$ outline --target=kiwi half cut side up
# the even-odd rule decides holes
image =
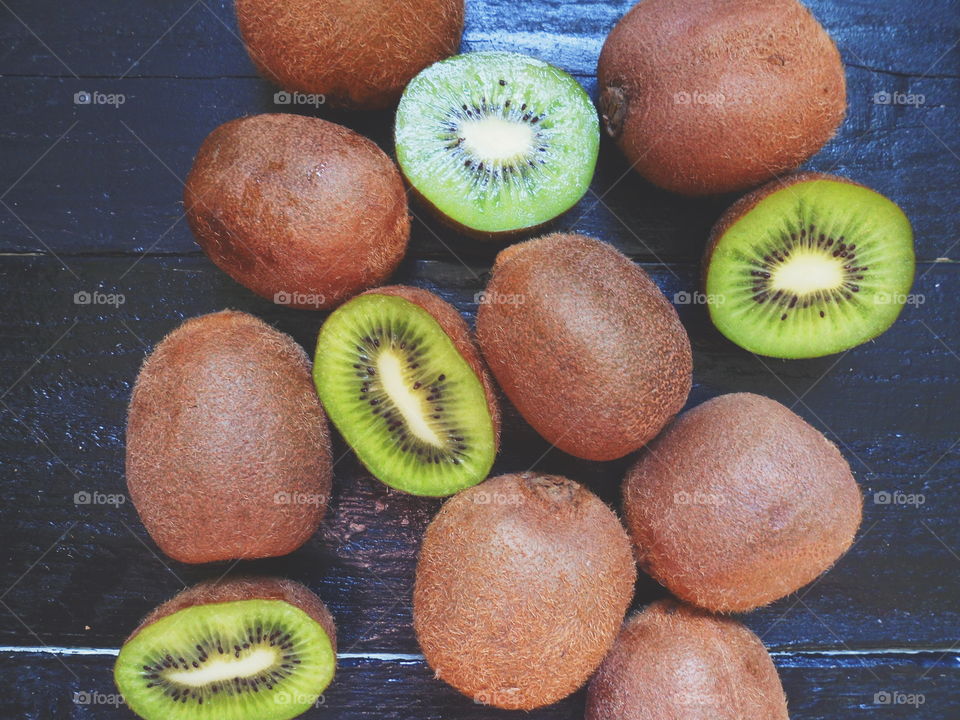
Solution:
[[[840,352],[875,338],[891,326],[900,313],[913,282],[915,264],[912,229],[909,220],[894,202],[866,187],[841,177],[805,172],[770,184],[744,197],[726,212],[714,227],[705,257],[705,287],[711,319],[720,331],[737,345],[761,355],[783,358],[813,358]]]
[[[311,707],[333,679],[336,663],[335,638],[332,619],[320,600],[303,586],[288,580],[255,579],[202,584],[183,592],[153,612],[122,646],[115,667],[115,680],[129,707],[146,720],[220,720],[224,718],[255,718],[259,720],[284,720],[295,717]]]
[[[317,344],[314,378],[318,393],[335,426],[369,471],[385,484],[414,495],[446,496],[485,480],[497,451],[499,418],[488,377],[458,312],[428,291],[397,286],[375,290],[352,299],[332,314],[321,328]]]
[[[585,194],[593,175],[599,147],[599,123],[596,110],[580,84],[568,74],[544,62],[520,54],[501,52],[480,52],[458,55],[430,66],[411,81],[401,98],[396,119],[395,137],[398,165],[418,195],[443,217],[462,230],[475,235],[495,236],[541,226],[572,207]]]

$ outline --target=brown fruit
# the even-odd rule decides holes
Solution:
[[[231,277],[254,292],[277,303],[311,309],[330,308],[362,290],[381,283],[395,270],[406,250],[410,229],[407,197],[399,171],[391,160],[371,141],[346,128],[323,120],[288,114],[264,114],[232,120],[216,128],[202,144],[186,182],[184,200],[188,222],[204,252]]]
[[[788,720],[786,699],[775,666],[759,638],[743,625],[731,619],[713,616],[668,599],[654,603],[630,618],[625,624],[613,648],[590,683],[586,706],[585,720]]]
[[[246,313],[225,311],[188,320],[160,342],[143,365],[132,394],[127,425],[126,472],[130,496],[149,534],[166,554],[179,561],[193,563],[278,556],[294,551],[316,531],[327,505],[332,483],[332,459],[327,421],[312,384],[309,362],[303,350],[290,338]]]
[[[610,648],[631,599],[636,573],[628,539],[614,513],[588,489],[562,477],[525,473],[497,477],[463,491],[446,502],[428,528],[419,555],[414,593],[414,627],[423,652],[435,675],[478,702],[508,709],[532,709],[558,701],[582,686]]]
[[[477,336],[482,351],[498,383],[522,415],[544,438],[567,453],[590,460],[609,460],[621,457],[646,444],[683,407],[692,384],[692,360],[689,339],[673,307],[643,270],[607,244],[581,235],[554,234],[508,247],[498,255],[477,318]]]
[[[288,90],[323,95],[327,105],[357,109],[384,109],[395,103],[409,80],[427,66],[456,52],[463,32],[465,0],[427,0],[383,2],[379,0],[236,0],[236,9],[239,27],[248,53],[262,75]]]
[[[762,396],[742,393],[719,396],[685,413],[649,446],[627,475],[624,486],[625,514],[641,566],[679,598],[713,611],[741,612],[765,605],[799,589],[823,573],[850,547],[861,519],[862,496],[847,464],[834,444],[783,405]]]
[[[636,171],[658,186],[683,194],[699,195],[740,190],[759,184],[797,166],[815,154],[834,133],[847,111],[844,69],[836,45],[810,12],[797,0],[644,0],[633,7],[616,25],[605,42],[598,65],[599,103],[606,127]]]

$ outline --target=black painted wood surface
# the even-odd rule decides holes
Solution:
[[[229,571],[230,565],[187,567],[163,557],[146,535],[130,504],[83,504],[83,493],[123,496],[123,413],[144,353],[184,318],[228,307],[254,312],[312,349],[323,315],[273,306],[236,285],[200,254],[182,218],[181,185],[199,143],[217,124],[242,114],[291,109],[273,104],[274,87],[256,77],[238,40],[229,0],[131,0],[127,3],[0,1],[0,270],[0,460],[5,492],[0,511],[0,670],[7,690],[0,695],[2,717],[129,718],[129,712],[96,702],[113,694],[110,654],[145,613],[187,584]],[[834,570],[798,594],[743,617],[775,653],[795,718],[959,717],[960,497],[953,485],[960,472],[960,348],[957,189],[960,185],[960,137],[957,130],[960,11],[953,0],[816,0],[809,5],[838,42],[847,65],[849,113],[840,133],[808,166],[847,175],[899,202],[914,223],[919,261],[914,300],[893,328],[874,342],[835,357],[791,362],[760,359],[731,345],[713,329],[702,306],[683,303],[696,288],[699,257],[710,226],[732,197],[686,200],[652,188],[630,172],[612,144],[604,142],[592,191],[556,224],[608,240],[641,263],[676,304],[696,350],[692,406],[718,393],[747,390],[768,395],[792,407],[841,446],[866,494],[865,519],[856,545]],[[345,660],[322,705],[307,717],[492,718],[508,714],[478,706],[431,678],[412,635],[409,602],[418,541],[439,502],[400,495],[369,477],[337,438],[335,496],[324,527],[308,544],[287,558],[243,564],[243,569],[292,576],[316,590],[336,615]],[[469,0],[464,50],[511,49],[532,53],[572,72],[595,97],[595,62],[605,35],[630,1]],[[471,320],[497,246],[464,240],[414,209],[417,219],[410,253],[395,279],[438,291]],[[569,475],[617,506],[619,481],[629,460],[589,464],[553,451],[506,405],[504,446],[494,471],[537,469]],[[364,132],[390,151],[391,113],[334,113],[322,108],[313,112]],[[123,93],[120,107],[74,104],[75,92]],[[582,693],[532,717],[577,718],[582,713]],[[637,607],[664,591],[645,577],[637,584]],[[115,304],[77,304],[93,292],[117,295]],[[913,95],[915,104],[882,103],[883,93]]]

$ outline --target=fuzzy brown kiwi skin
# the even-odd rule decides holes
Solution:
[[[615,514],[589,490],[565,478],[529,473],[499,476],[463,491],[446,502],[426,531],[418,559],[413,604],[414,628],[425,657],[437,676],[474,700],[506,709],[532,709],[558,701],[584,684],[611,646],[630,602],[636,577],[629,541]]]
[[[336,632],[333,617],[323,602],[305,586],[292,580],[268,577],[249,577],[239,576],[216,581],[206,581],[186,589],[150,612],[124,642],[129,642],[148,626],[163,618],[193,606],[251,600],[280,600],[296,607],[320,624],[329,638],[335,654],[336,652]]]
[[[769,654],[758,637],[743,625],[731,619],[715,616],[668,599],[653,603],[628,619],[609,654],[591,681],[587,695],[585,720],[659,720],[663,718],[682,718],[686,720],[788,720],[787,702],[776,669]]]
[[[834,42],[807,9],[795,0],[644,0],[627,13],[607,37],[598,64],[601,112],[607,130],[638,172],[657,186],[686,195],[703,195],[744,190],[796,167],[813,155],[832,137],[846,113],[846,88],[843,64]],[[730,93],[732,87],[743,96],[719,102],[677,102],[677,93]]]
[[[396,296],[413,303],[430,314],[450,338],[459,352],[477,376],[483,386],[494,431],[495,452],[499,448],[501,425],[501,414],[493,380],[466,323],[454,307],[435,294],[426,290],[410,286],[395,285],[381,287],[368,291],[362,294]]]
[[[633,452],[653,438],[684,405],[692,384],[692,357],[689,339],[673,307],[643,270],[607,244],[578,234],[554,234],[508,247],[497,256],[491,278],[477,315],[477,336],[488,365],[507,396],[540,435],[566,453],[589,460],[612,460]]]
[[[629,470],[624,483],[624,511],[640,565],[680,599],[715,612],[745,612],[777,600],[805,586],[831,567],[850,547],[861,521],[862,496],[849,467],[835,445],[789,409],[766,397],[747,393],[721,395],[683,414],[656,439]]]
[[[314,534],[325,512],[332,485],[332,459],[327,419],[314,389],[307,355],[294,340],[244,312],[226,311],[190,319],[163,339],[145,361],[133,390],[128,413],[126,439],[126,476],[130,496],[150,536],[165,554],[181,562],[196,563],[280,556],[296,550]],[[278,492],[289,499],[307,495],[309,502],[281,502]]]
[[[288,90],[325,95],[325,104],[335,107],[370,110],[385,109],[395,104],[407,83],[426,66],[456,53],[462,36],[465,10],[464,0],[407,0],[385,3],[375,0],[235,0],[238,23],[248,53],[263,76]]]
[[[288,304],[306,309],[328,309],[369,287],[382,283],[393,273],[406,251],[411,229],[406,190],[397,166],[371,141],[342,126],[324,120],[289,114],[264,114],[240,118],[221,125],[206,138],[198,152],[185,185],[184,198],[187,220],[200,246],[214,263],[247,289],[276,302],[284,293]]]

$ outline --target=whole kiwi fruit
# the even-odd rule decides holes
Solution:
[[[151,612],[122,645],[113,674],[128,706],[146,720],[195,720],[199,718],[257,718],[267,720],[287,720],[312,707],[333,678],[336,662],[336,640],[333,619],[322,601],[306,587],[290,580],[258,577],[238,577],[205,582],[185,590]]]
[[[190,319],[164,338],[145,361],[136,382],[129,407],[126,438],[126,475],[130,496],[150,536],[167,555],[182,562],[195,563],[285,555],[302,545],[316,530],[327,507],[332,481],[332,459],[327,419],[312,384],[308,357],[293,339],[246,313],[225,311]]]
[[[641,566],[680,599],[717,612],[741,612],[765,605],[799,589],[826,571],[850,546],[861,521],[862,497],[849,467],[836,446],[789,409],[771,399],[747,392],[719,396],[684,413],[649,446],[626,475],[623,492],[627,522]]]
[[[759,638],[747,628],[733,619],[714,616],[666,598],[654,603],[628,619],[610,652],[591,681],[588,689],[585,719],[593,720],[788,720],[786,698],[774,664]]]
[[[435,675],[477,702],[507,709],[530,709],[554,703],[581,687],[612,645],[632,595],[636,572],[628,538],[614,513],[589,490],[565,478],[529,472],[496,477],[463,491],[447,501],[427,529],[418,559],[413,602],[414,626],[421,648]]]
[[[633,7],[612,30],[605,43],[598,62],[599,103],[605,126],[634,168],[649,181],[665,189],[688,195],[702,195],[740,190],[760,184],[806,161],[831,138],[846,113],[846,91],[844,70],[838,50],[826,31],[798,0],[644,0]]]
[[[545,439],[565,452],[589,460],[612,460],[633,452],[653,438],[684,405],[692,383],[692,360],[690,342],[675,310],[644,271],[608,244],[577,234],[554,234],[508,247],[498,255],[477,315],[477,336],[482,351],[498,383],[522,415]]]
[[[408,0],[385,2],[378,0],[236,0],[236,10],[240,32],[249,55],[262,75],[288,90],[322,95],[324,104],[351,109],[384,109],[395,103],[409,80],[425,67],[456,52],[463,32],[465,8],[464,0]]]
[[[349,297],[386,279],[396,268],[406,251],[410,230],[407,195],[397,166],[371,141],[345,127],[320,119],[288,114],[264,114],[235,119],[216,128],[202,143],[187,179],[184,194],[186,217],[202,249],[221,269],[250,290],[277,303],[309,309],[331,308]]]

